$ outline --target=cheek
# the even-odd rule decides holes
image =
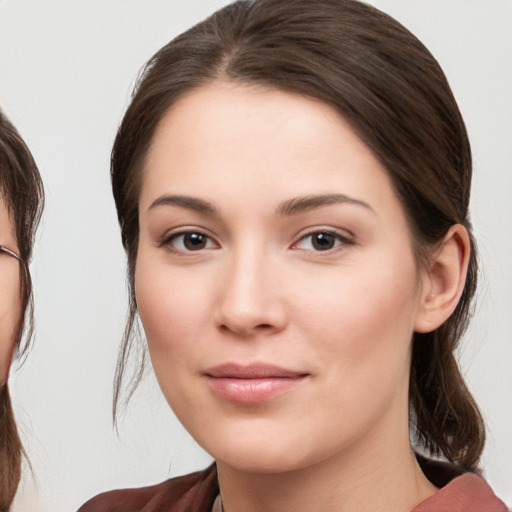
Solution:
[[[368,271],[368,266],[363,273],[353,269],[323,288],[323,292],[311,297],[308,310],[302,314],[302,319],[310,318],[309,328],[319,341],[316,347],[317,357],[321,357],[332,370],[331,379],[334,387],[339,378],[340,373],[346,376],[346,385],[354,389],[367,389],[374,383],[378,387],[380,381],[402,379],[409,371],[408,361],[418,298],[415,267],[412,261],[403,265],[390,264]]]
[[[157,378],[160,370],[160,364],[165,365],[164,359],[180,362],[196,344],[194,340],[199,339],[204,322],[206,305],[206,296],[204,292],[204,283],[194,280],[193,275],[186,272],[174,272],[169,268],[163,267],[156,264],[149,266],[141,256],[136,266],[135,283],[136,295],[139,314],[145,331]]]
[[[135,284],[138,309],[145,332],[153,368],[163,394],[174,412],[184,425],[204,421],[203,398],[200,387],[190,384],[196,382],[201,364],[201,358],[213,348],[205,344],[209,313],[209,296],[207,292],[213,286],[203,279],[199,279],[197,273],[175,272],[169,267],[159,265],[155,262],[152,266],[145,265],[144,259],[140,257],[136,267]],[[206,424],[202,429],[208,429]]]
[[[4,384],[7,378],[15,346],[14,344],[21,315],[21,304],[19,284],[14,278],[7,286],[4,284],[0,300],[0,384]]]

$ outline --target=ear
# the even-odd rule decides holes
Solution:
[[[468,233],[465,227],[460,224],[455,224],[447,232],[441,244],[431,258],[429,264],[422,277],[423,286],[420,305],[415,322],[415,331],[425,333],[433,331],[449,318],[455,309],[458,303],[464,288],[470,257],[470,242]]]

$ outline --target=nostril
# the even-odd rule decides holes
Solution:
[[[257,332],[268,331],[272,331],[274,328],[270,323],[264,323],[258,324],[252,327],[241,326],[237,326],[224,323],[219,325],[219,329],[224,332],[231,332],[239,334],[239,335],[248,336]]]

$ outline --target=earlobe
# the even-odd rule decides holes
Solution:
[[[470,257],[470,242],[468,233],[465,227],[460,224],[455,224],[448,231],[439,247],[433,255],[428,268],[423,278],[423,287],[420,306],[415,323],[415,331],[424,333],[433,331],[448,319],[455,309],[458,303],[464,288]]]

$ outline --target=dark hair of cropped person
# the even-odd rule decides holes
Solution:
[[[32,285],[28,265],[31,259],[36,229],[40,219],[44,202],[43,185],[36,165],[31,153],[16,129],[0,110],[0,196],[5,203],[15,227],[15,234],[20,256],[20,287],[22,312],[16,329],[15,344],[22,362],[27,353],[33,333],[33,310]],[[0,512],[8,510],[13,499],[20,479],[22,458],[24,453],[21,441],[18,434],[11,403],[7,381],[5,384],[0,383]]]
[[[230,4],[168,43],[151,58],[140,74],[132,99],[118,132],[112,151],[111,176],[123,244],[128,255],[129,313],[125,334],[120,350],[115,380],[114,417],[120,400],[129,353],[138,343],[134,334],[138,327],[134,279],[139,234],[138,205],[146,155],[156,128],[168,109],[183,95],[199,87],[221,81],[278,89],[320,100],[335,108],[386,168],[407,215],[419,268],[426,262],[452,224],[461,223],[467,228],[471,241],[471,254],[468,273],[462,297],[453,315],[435,331],[424,334],[414,333],[410,381],[410,415],[418,450],[476,469],[484,446],[485,430],[481,415],[460,373],[454,352],[472,314],[471,303],[477,280],[477,257],[468,212],[472,170],[471,151],[464,123],[446,78],[437,61],[419,40],[394,19],[370,6],[355,0],[248,0]],[[147,358],[144,354],[141,365],[126,391],[127,400],[137,385]]]

